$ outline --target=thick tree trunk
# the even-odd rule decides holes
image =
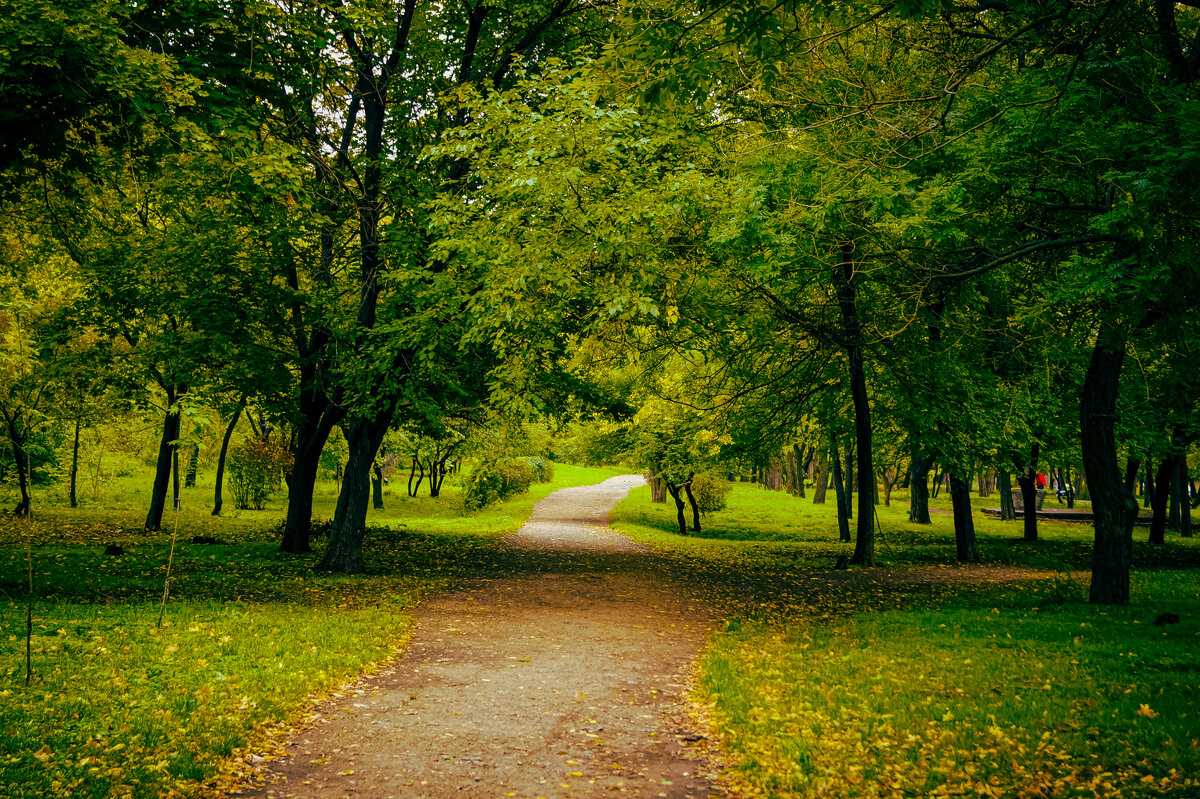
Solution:
[[[817,460],[816,473],[813,490],[813,504],[825,504],[830,472],[830,465],[828,456],[824,448],[820,448]]]
[[[1012,493],[1011,475],[1004,469],[997,469],[997,488],[1000,498],[1000,519],[1004,521],[1011,521],[1016,519],[1015,510]]]
[[[1085,378],[1080,400],[1081,443],[1087,487],[1091,496],[1095,534],[1090,591],[1090,601],[1094,604],[1128,604],[1130,600],[1130,570],[1132,543],[1132,528],[1138,512],[1136,500],[1123,486],[1116,452],[1115,429],[1115,412],[1126,343],[1120,331],[1111,331],[1108,324],[1101,324]]]
[[[377,510],[384,510],[383,489],[383,480],[382,469],[378,464],[372,466],[372,500],[373,508]]]
[[[957,561],[967,563],[979,563],[979,558],[971,504],[969,483],[958,478],[954,472],[949,475],[954,520],[957,556]]]
[[[680,536],[685,536],[688,534],[684,510],[685,504],[682,497],[682,487],[677,485],[670,481],[664,481],[667,489],[675,503],[677,512],[677,523]]]
[[[69,501],[71,508],[77,508],[77,480],[80,442],[80,435],[81,421],[78,416],[74,421],[74,431],[72,455],[70,474]]]
[[[1165,540],[1165,531],[1168,521],[1168,506],[1170,498],[1172,478],[1177,471],[1179,456],[1173,453],[1166,456],[1160,463],[1154,481],[1155,490],[1152,502],[1152,510],[1153,514],[1150,527],[1148,542],[1154,544],[1162,544]]]
[[[177,389],[173,387],[166,390],[167,410],[165,415],[149,509],[144,526],[145,532],[155,532],[160,530],[168,491],[170,487],[170,480],[175,447],[173,443],[179,439],[180,423],[180,413],[176,410],[172,410],[179,398],[185,393],[185,389]]]
[[[651,488],[651,498],[653,503],[665,503],[667,495],[666,481],[659,477],[651,477],[649,481]]]
[[[215,478],[214,495],[214,504],[212,515],[217,516],[221,514],[223,502],[223,480],[227,455],[231,439],[245,405],[244,399],[236,409],[227,424],[219,454]],[[293,480],[289,480],[289,495],[291,493],[295,472],[293,467]]]
[[[684,484],[684,488],[688,502],[691,508],[693,520],[692,530],[697,533],[701,533],[701,522],[700,511],[696,500],[692,491],[692,480]]]
[[[909,521],[913,523],[926,524],[932,524],[929,509],[929,494],[928,475],[934,461],[933,456],[913,454],[909,470],[910,480],[910,500]]]
[[[389,409],[373,419],[354,418],[346,426],[345,431],[349,452],[345,473],[338,499],[327,548],[318,569],[350,574],[361,573],[364,569],[362,550],[370,488],[370,470],[391,422],[392,413]]]
[[[1039,508],[1036,483],[1037,465],[1040,454],[1040,444],[1036,441],[1031,447],[1029,458],[1025,464],[1021,464],[1014,454],[1014,462],[1018,469],[1017,478],[1022,493],[1024,540],[1028,542],[1036,542],[1038,538],[1037,512]]]
[[[342,411],[324,400],[324,395],[314,395],[302,399],[303,412],[301,425],[297,428],[293,454],[292,478],[289,484],[287,517],[279,549],[284,552],[303,553],[312,551],[310,542],[313,498],[320,462],[320,455],[334,427],[342,417]]]
[[[837,513],[839,533],[839,541],[848,542],[852,540],[850,531],[848,510],[849,503],[845,493],[845,482],[843,478],[841,457],[835,440],[832,448],[833,464],[833,477],[837,506]]]

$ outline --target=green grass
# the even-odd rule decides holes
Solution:
[[[389,658],[405,643],[412,622],[410,610],[421,597],[458,579],[498,537],[523,525],[537,499],[561,487],[591,484],[623,472],[618,469],[589,469],[558,465],[553,483],[535,486],[527,495],[464,518],[453,486],[439,499],[386,496],[385,511],[372,511],[364,554],[370,572],[354,576],[319,574],[311,570],[320,554],[279,554],[272,530],[281,520],[281,506],[226,518],[212,518],[198,495],[185,495],[173,557],[171,593],[161,629],[156,626],[175,518],[168,512],[162,534],[142,534],[143,509],[38,507],[33,527],[7,517],[0,527],[0,795],[16,797],[150,797],[194,794],[202,787],[229,784],[247,751],[266,749],[314,700]],[[34,591],[33,681],[25,686],[26,541],[33,543]],[[192,535],[216,536],[220,545],[193,545]],[[316,513],[333,504],[326,485]],[[109,543],[125,548],[119,557],[103,554]]]
[[[736,770],[732,778],[743,795],[768,797],[977,795],[982,796],[1182,797],[1200,795],[1200,704],[1196,679],[1200,672],[1200,572],[1178,567],[1197,564],[1197,543],[1176,538],[1164,547],[1135,546],[1134,602],[1129,607],[1099,608],[1086,604],[1086,580],[1071,575],[1089,563],[1091,527],[1041,522],[1041,542],[1023,543],[1021,522],[1004,523],[975,515],[982,557],[993,563],[1049,569],[1058,576],[1031,582],[957,589],[944,583],[889,585],[867,569],[832,579],[833,560],[853,547],[837,541],[835,508],[738,483],[725,510],[707,519],[703,536],[677,536],[673,506],[651,505],[647,489],[639,489],[613,513],[619,529],[686,563],[695,576],[710,585],[726,583],[728,619],[707,650],[700,667],[700,698],[711,706],[711,721]],[[935,513],[932,526],[906,522],[907,495],[879,509],[878,557],[883,565],[924,570],[955,562],[951,517]],[[1162,612],[1178,613],[1183,623],[1156,627],[1153,621]]]

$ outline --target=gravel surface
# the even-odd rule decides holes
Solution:
[[[686,699],[689,673],[714,621],[711,608],[673,589],[646,548],[608,528],[608,512],[643,478],[624,475],[590,487],[564,489],[537,503],[528,525],[505,540],[509,557],[505,568],[486,571],[457,590],[431,599],[417,608],[415,634],[406,652],[392,667],[357,684],[345,697],[317,708],[317,720],[297,733],[284,758],[274,762],[259,796],[440,798],[445,797],[668,797],[676,799],[722,796],[714,766],[702,756],[703,731]]]

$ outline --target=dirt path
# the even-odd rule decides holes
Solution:
[[[595,486],[562,490],[538,503],[527,526],[506,540],[509,564],[452,592],[429,600],[417,609],[415,635],[403,658],[390,669],[360,682],[347,699],[321,707],[318,721],[298,733],[285,758],[274,764],[262,796],[430,799],[445,797],[590,797],[622,795],[679,799],[720,795],[715,775],[687,742],[703,737],[686,704],[686,677],[714,618],[709,607],[672,589],[659,564],[641,546],[607,528],[608,513],[642,478],[626,475]]]

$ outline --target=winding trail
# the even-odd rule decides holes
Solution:
[[[677,590],[644,547],[608,528],[608,513],[643,478],[623,475],[593,486],[560,490],[537,504],[528,523],[503,543],[519,567],[481,573],[458,590],[429,599],[417,609],[414,636],[404,655],[392,667],[357,684],[347,698],[322,705],[316,722],[297,733],[284,758],[272,764],[262,796],[440,799],[444,797],[506,797],[562,799],[621,795],[683,799],[722,795],[713,769],[690,742],[703,740],[701,726],[690,716],[686,698],[688,674],[715,618],[710,606]]]

